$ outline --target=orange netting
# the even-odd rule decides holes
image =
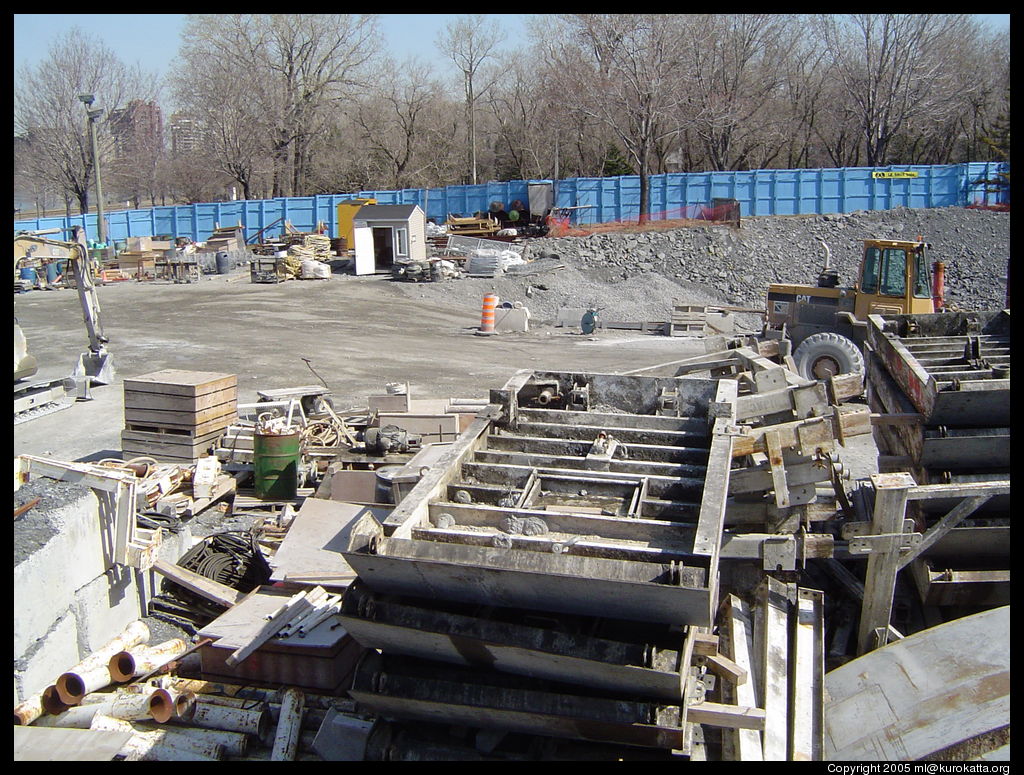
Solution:
[[[557,210],[548,216],[546,222],[549,228],[548,237],[583,236],[604,233],[624,233],[654,231],[701,226],[711,223],[730,223],[738,226],[739,222],[738,204],[726,204],[715,207],[708,205],[697,205],[650,213],[642,222],[639,217],[592,224],[572,224],[570,215],[559,215]]]

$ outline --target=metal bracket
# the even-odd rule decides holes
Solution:
[[[851,554],[868,554],[876,552],[884,552],[896,550],[903,551],[908,551],[920,543],[922,539],[921,533],[895,533],[891,534],[871,535],[862,536],[849,540],[848,549]]]
[[[762,568],[767,571],[791,571],[796,569],[797,551],[797,544],[792,536],[780,536],[765,539],[762,543]]]

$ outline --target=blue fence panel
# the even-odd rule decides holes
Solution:
[[[743,216],[816,214],[888,209],[901,206],[914,208],[1006,204],[1010,202],[1009,186],[997,183],[1009,170],[1008,162],[984,162],[954,165],[792,170],[764,170],[650,175],[650,212],[655,219],[680,217],[684,209],[704,205],[716,198],[737,199]],[[431,219],[442,223],[450,214],[467,215],[489,209],[491,202],[499,201],[508,209],[514,200],[528,201],[528,180],[422,189],[362,191],[357,194],[339,194],[175,206],[105,213],[109,241],[120,241],[128,237],[167,234],[203,241],[211,235],[216,223],[226,226],[241,222],[248,239],[279,218],[289,220],[299,231],[312,231],[318,222],[326,223],[332,236],[337,234],[336,204],[354,197],[371,197],[381,204],[417,204]],[[585,208],[573,210],[573,223],[596,223],[637,219],[639,215],[639,176],[624,176],[612,178],[578,178],[553,181],[556,207]],[[96,215],[40,218],[15,221],[15,230],[44,230],[85,224],[89,239],[96,238]],[[877,170],[915,172],[917,177],[897,178],[873,177]],[[280,226],[267,232],[274,236],[280,233]]]

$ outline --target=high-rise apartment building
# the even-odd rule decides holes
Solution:
[[[171,116],[169,124],[170,133],[171,151],[173,155],[187,153],[198,149],[201,143],[201,129],[198,121],[194,118],[182,113],[176,113]]]

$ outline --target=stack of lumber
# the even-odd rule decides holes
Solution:
[[[298,246],[307,249],[312,257],[318,260],[328,262],[332,259],[331,239],[327,236],[315,233],[297,233],[286,235],[286,242],[289,247]]]
[[[205,242],[205,252],[234,251],[245,249],[245,241],[241,225],[239,225],[228,227],[217,227],[209,239]]]
[[[126,458],[143,455],[153,457],[160,461],[190,464],[199,459],[220,437],[226,428],[237,419],[237,380],[236,375],[168,369],[124,380],[125,428],[122,432],[122,449]]]

